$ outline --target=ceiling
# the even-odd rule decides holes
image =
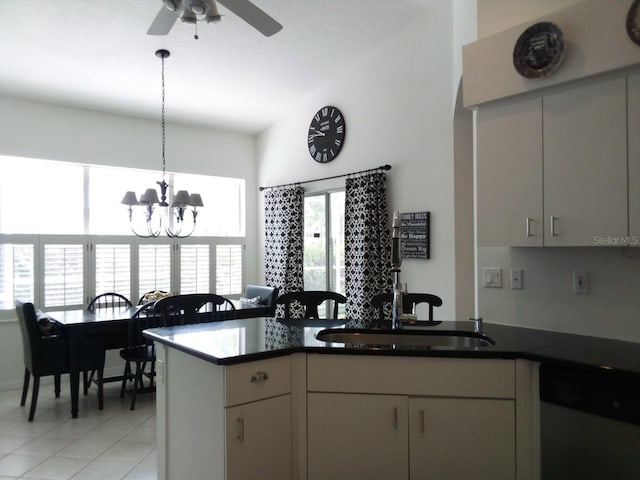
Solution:
[[[165,62],[167,120],[209,126],[255,134],[275,121],[304,96],[320,88],[327,80],[408,23],[436,0],[252,0],[285,27],[272,37],[265,37],[219,4],[222,21],[216,24],[198,24],[198,40],[194,39],[194,27],[177,21],[168,36],[149,36],[146,32],[162,5],[161,0],[1,0],[0,31],[0,94],[136,116],[160,118],[161,63],[154,53],[159,48],[170,49],[171,55]]]

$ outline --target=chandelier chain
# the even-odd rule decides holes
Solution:
[[[165,157],[165,140],[166,142],[165,127],[165,70],[164,65],[165,61],[164,56],[161,57],[162,69],[162,84],[161,82],[162,90],[162,101],[161,118],[162,140],[162,177],[164,183],[165,177],[166,162]]]

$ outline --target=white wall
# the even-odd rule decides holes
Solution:
[[[161,133],[159,121],[123,116],[4,97],[0,97],[0,155],[148,169],[161,170]],[[168,123],[166,127],[166,152],[167,170],[180,172],[245,178],[247,193],[246,264],[245,283],[254,283],[257,278],[256,212],[254,207],[257,200],[256,173],[256,140],[253,136],[190,125]],[[20,332],[16,321],[0,322],[0,390],[21,385],[23,369]],[[116,354],[109,356],[108,367],[122,368]],[[206,209],[206,192],[201,192],[205,203]],[[28,188],[28,178],[23,185]]]
[[[504,288],[500,289],[478,288],[478,313],[485,321],[636,341],[640,341],[640,257],[640,249],[635,250],[614,248],[478,248],[478,270],[487,267],[502,267]],[[577,3],[577,0],[478,0],[478,29],[480,38],[535,19],[552,11]],[[587,295],[573,294],[572,279],[574,271],[588,271],[590,287]],[[509,272],[511,268],[524,269],[524,290],[510,290],[509,285]]]
[[[404,260],[402,267],[402,281],[407,282],[410,291],[427,291],[443,297],[444,305],[435,311],[437,318],[455,318],[454,272],[453,123],[453,101],[455,97],[452,58],[452,6],[449,0],[432,2],[430,10],[350,66],[338,70],[322,89],[305,98],[280,121],[268,129],[259,137],[258,148],[259,170],[258,178],[261,185],[272,185],[318,178],[372,168],[388,163],[393,167],[388,173],[389,210],[431,212],[431,260]],[[345,144],[339,156],[330,164],[318,164],[309,155],[306,142],[308,126],[313,115],[320,107],[327,104],[339,107],[345,116],[347,130]],[[336,182],[321,182],[304,186],[308,190],[320,190],[345,183],[343,179]],[[319,67],[323,74],[331,70]]]

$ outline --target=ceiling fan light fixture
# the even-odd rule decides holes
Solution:
[[[196,24],[197,20],[197,18],[195,14],[186,8],[185,8],[182,13],[180,17],[180,20],[184,23],[192,24]]]
[[[185,9],[190,11],[196,15],[206,15],[208,12],[209,6],[207,2],[203,0],[185,0]]]
[[[163,4],[165,5],[167,9],[173,12],[175,12],[179,11],[182,7],[182,1],[180,0],[163,0]]]
[[[215,23],[220,21],[221,20],[221,16],[218,11],[217,6],[214,0],[211,0],[209,3],[208,13],[205,19],[207,23]]]

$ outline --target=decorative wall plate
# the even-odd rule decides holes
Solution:
[[[640,46],[640,0],[635,0],[631,6],[628,12],[626,22],[626,29],[629,36],[632,41],[636,44]]]
[[[513,54],[513,63],[516,70],[523,77],[532,79],[547,76],[557,68],[563,58],[565,50],[565,45],[563,33],[556,25],[550,22],[539,22],[526,29],[519,37],[514,47]]]

